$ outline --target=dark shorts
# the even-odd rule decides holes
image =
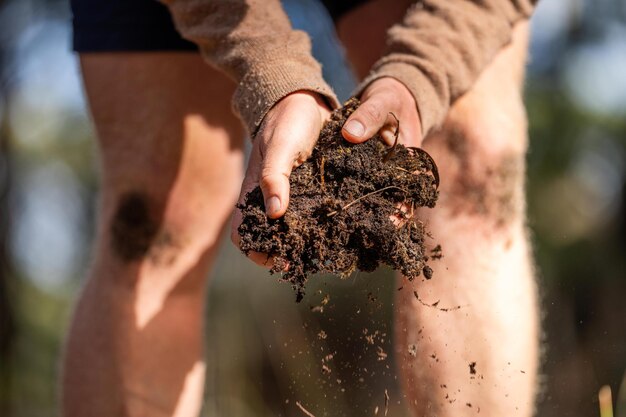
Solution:
[[[73,16],[73,48],[77,52],[133,51],[159,51],[168,50],[193,51],[198,49],[194,44],[181,38],[175,28],[167,7],[155,0],[71,0],[71,5]],[[337,20],[343,15],[368,0],[322,0],[333,20]]]

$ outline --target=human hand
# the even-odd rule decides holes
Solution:
[[[297,91],[285,97],[275,104],[267,114],[255,138],[239,199],[239,204],[243,204],[246,195],[258,185],[262,188],[267,216],[274,219],[284,216],[289,203],[289,177],[292,170],[304,162],[311,154],[323,125],[330,115],[330,110],[319,94],[307,91]],[[241,211],[235,208],[231,229],[231,239],[238,247],[240,239],[238,229],[241,222]],[[248,257],[258,264],[270,266],[267,255],[251,252]]]
[[[415,100],[406,86],[392,77],[384,77],[374,81],[366,88],[361,96],[361,104],[348,119],[342,129],[342,135],[348,142],[359,143],[364,142],[379,133],[388,146],[395,145],[395,135],[398,134],[398,142],[408,147],[420,147],[423,139],[420,119]],[[406,221],[406,217],[393,215],[390,220],[398,227]],[[409,207],[401,205],[400,210],[408,214]]]
[[[386,143],[391,147],[394,143],[394,134],[396,130],[397,122],[390,113],[396,116],[401,125],[399,132],[398,142],[406,146],[420,147],[422,142],[421,123],[415,100],[406,86],[392,77],[383,77],[372,82],[364,91],[361,97],[361,105],[348,119],[344,125],[342,131],[343,137],[350,142],[359,143],[366,141],[379,132]]]

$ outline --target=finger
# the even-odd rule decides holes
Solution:
[[[285,213],[289,202],[289,182],[288,180],[290,171],[284,164],[281,168],[276,167],[268,168],[268,172],[261,177],[260,184],[264,197],[266,213],[269,217],[274,219],[282,217]]]
[[[262,253],[254,251],[250,251],[245,255],[256,264],[269,268],[272,268],[274,265],[274,261],[272,257],[267,254]],[[240,247],[241,238],[238,232],[238,228],[233,228],[231,231],[231,239],[233,243],[238,247]],[[239,214],[239,225],[241,222],[241,214]],[[233,223],[235,222],[233,219]]]
[[[255,146],[251,152],[250,159],[242,185],[238,201],[239,204],[244,204],[246,195],[258,185],[260,173],[261,156],[258,146]],[[237,206],[233,213],[231,225],[231,240],[235,246],[240,247],[241,238],[239,234],[239,227],[243,220],[241,211]],[[261,266],[272,268],[274,263],[272,257],[262,253],[251,251],[247,255],[249,259]]]
[[[386,96],[378,94],[364,101],[348,119],[342,129],[342,134],[347,141],[355,143],[361,143],[374,136],[385,124],[390,106],[386,102]]]
[[[266,212],[270,218],[278,218],[284,215],[288,207],[290,190],[289,179],[292,169],[302,163],[308,155],[303,153],[302,143],[314,143],[318,130],[303,126],[302,130],[295,131],[291,127],[276,130],[266,146],[265,156],[261,164],[259,183],[264,197]],[[298,135],[306,135],[301,139],[297,139]]]

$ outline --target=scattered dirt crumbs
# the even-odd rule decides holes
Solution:
[[[324,127],[310,159],[290,174],[291,196],[287,213],[280,219],[270,219],[266,216],[262,194],[259,186],[247,194],[244,204],[239,206],[242,212],[242,222],[239,228],[241,250],[246,254],[251,251],[265,253],[274,258],[272,272],[283,272],[282,278],[291,283],[297,294],[297,302],[303,298],[307,275],[320,272],[346,276],[355,270],[373,271],[382,263],[400,271],[411,280],[423,273],[429,277],[433,271],[425,265],[428,258],[424,244],[426,231],[423,223],[413,216],[416,207],[434,207],[438,196],[439,177],[435,163],[425,151],[396,144],[393,148],[387,147],[378,135],[363,144],[351,144],[342,138],[341,129],[346,119],[359,105],[358,99],[351,99],[340,109],[333,112],[331,119]]]

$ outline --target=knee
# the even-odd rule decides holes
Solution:
[[[440,133],[442,151],[445,155],[442,162],[447,165],[441,168],[442,183],[441,200],[455,214],[462,214],[472,216],[499,228],[509,225],[523,218],[525,204],[524,200],[525,156],[527,146],[525,117],[512,114],[502,115],[483,113],[465,114],[463,119],[449,120]]]
[[[159,198],[152,196],[147,191],[132,190],[121,193],[114,198],[112,213],[109,219],[105,221],[105,235],[108,235],[108,245],[113,256],[123,264],[141,263],[146,261],[154,265],[168,265],[174,262],[178,253],[182,248],[183,237],[180,230],[174,230],[165,215],[166,202]]]
[[[113,197],[107,218],[104,223],[105,227],[103,235],[107,237],[105,242],[114,260],[125,266],[147,264],[153,269],[166,269],[173,266],[182,258],[193,258],[194,263],[216,244],[221,231],[221,224],[207,222],[208,213],[201,213],[188,208],[180,208],[181,205],[164,196],[155,195],[146,190],[137,189],[122,192]],[[189,199],[190,206],[194,205],[193,199]]]

